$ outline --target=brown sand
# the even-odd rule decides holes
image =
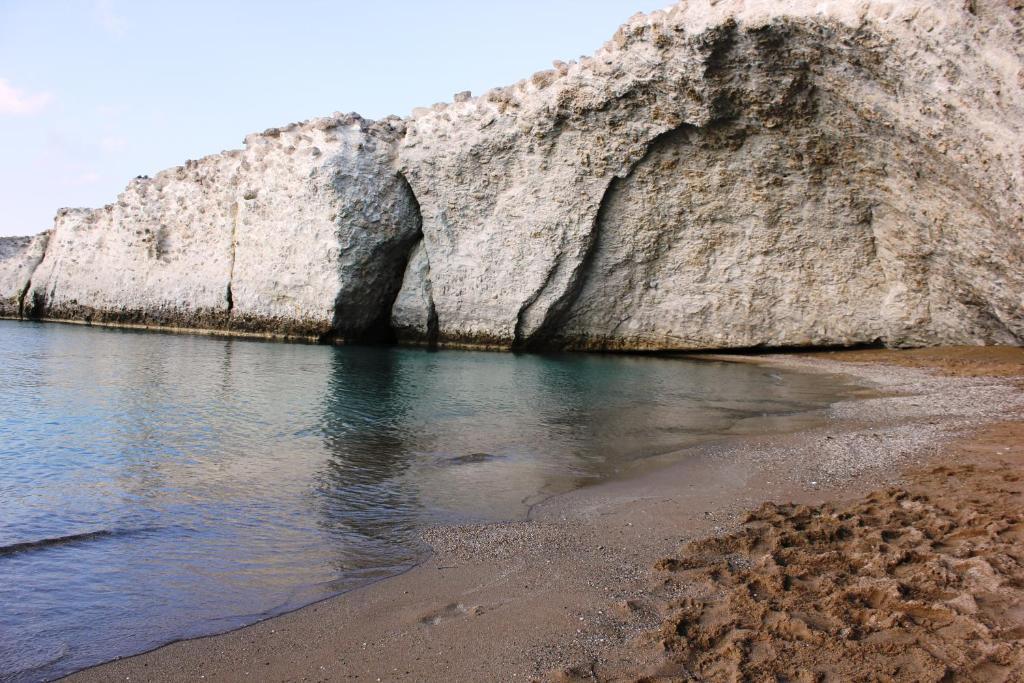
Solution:
[[[743,527],[731,534],[694,541],[653,565],[660,582],[648,599],[665,615],[661,627],[635,640],[633,649],[619,653],[619,663],[595,671],[603,679],[679,680],[906,681],[1024,681],[1024,452],[1024,426],[1019,422],[992,426],[950,450],[958,464],[933,466],[910,473],[904,486],[885,488],[853,501],[810,506],[767,503],[749,515]]]
[[[833,407],[827,424],[796,435],[755,438],[673,459],[674,464],[558,497],[536,508],[529,522],[440,528],[427,535],[436,553],[425,564],[399,577],[228,634],[179,643],[79,673],[73,680],[524,680],[542,678],[622,680],[896,680],[1020,680],[1024,625],[1019,466],[1024,458],[1021,425],[1013,421],[1024,405],[1012,366],[1024,367],[1021,350],[958,349],[924,358],[886,351],[757,359],[762,362],[856,375],[889,395]],[[952,378],[929,376],[924,367],[945,369]],[[744,524],[744,510],[759,510]]]

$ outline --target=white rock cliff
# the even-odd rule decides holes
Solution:
[[[298,336],[360,338],[389,323],[385,312],[396,294],[409,252],[419,234],[418,210],[405,181],[394,170],[395,141],[403,128],[398,119],[373,124],[353,115],[324,118],[247,137],[245,150],[206,157],[148,178],[135,179],[113,204],[98,210],[64,209],[59,212],[42,262],[33,270],[22,308],[23,316]]]
[[[100,210],[62,210],[48,239],[0,241],[0,315],[142,324],[353,340],[394,336],[401,342],[495,347],[651,350],[862,344],[1022,343],[1024,333],[1024,3],[1019,0],[847,2],[724,0],[683,2],[665,11],[633,17],[596,55],[540,73],[515,85],[372,124],[354,115],[316,120],[248,137],[245,151],[218,154],[131,184],[115,204]]]

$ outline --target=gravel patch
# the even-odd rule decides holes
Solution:
[[[840,487],[854,479],[871,486],[896,483],[903,468],[921,463],[933,455],[940,445],[992,421],[1015,418],[1024,410],[1024,395],[1012,379],[993,377],[946,377],[927,370],[794,357],[765,357],[761,362],[789,369],[825,372],[848,375],[884,395],[878,397],[843,401],[833,404],[826,413],[835,425],[808,431],[792,442],[778,443],[778,439],[753,440],[713,451],[720,457],[739,458],[773,476],[776,480],[799,484],[812,489]]]

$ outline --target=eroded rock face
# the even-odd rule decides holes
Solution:
[[[632,19],[595,55],[476,97],[460,92],[453,102],[374,124],[353,116],[335,116],[248,137],[246,150],[215,155],[131,184],[116,204],[96,211],[62,211],[41,264],[35,270],[22,309],[30,315],[356,339],[392,333],[402,342],[507,348],[686,349],[860,344],[879,341],[892,345],[1024,342],[1024,9],[1018,1],[821,3],[817,0],[696,0]]]
[[[32,237],[0,237],[0,318],[21,318],[25,295],[33,273],[38,264],[42,260],[49,236],[48,231]]]
[[[571,306],[550,329],[560,343],[576,348],[702,348],[847,344],[880,341],[898,345],[926,343],[1013,343],[1019,331],[1010,308],[1004,325],[969,283],[995,263],[967,278],[950,271],[970,256],[966,248],[931,230],[934,222],[908,215],[908,204],[923,207],[950,222],[973,235],[998,234],[1000,225],[972,207],[980,203],[969,188],[922,182],[918,176],[924,163],[905,163],[914,156],[905,143],[852,118],[823,91],[807,91],[805,117],[793,108],[786,126],[765,126],[763,121],[738,118],[712,126],[678,129],[654,142],[647,155],[626,178],[614,181],[599,212],[592,251],[584,266]],[[955,170],[944,164],[928,169],[933,179]],[[922,256],[921,250],[945,252],[939,259]],[[1021,253],[1012,249],[1006,255],[1012,263]]]
[[[811,345],[834,339],[868,341],[883,337],[888,330],[881,311],[886,278],[873,247],[871,205],[858,190],[858,172],[870,174],[875,160],[851,138],[822,132],[796,122],[784,129],[733,122],[702,128],[678,129],[658,139],[628,177],[613,182],[598,217],[591,254],[585,264],[571,305],[551,332],[574,347],[627,348]]]
[[[1024,339],[1021,150],[1022,97],[1021,12],[1005,3],[850,3],[823,10],[820,2],[692,2],[631,20],[596,56],[473,99],[414,112],[399,157],[422,207],[432,295],[440,340],[529,347],[559,344],[577,348],[669,349],[852,344],[1014,343]]]
[[[394,120],[373,124],[354,116],[335,116],[247,137],[245,150],[214,155],[162,173],[152,179],[141,178],[132,182],[116,203],[98,210],[64,210],[58,215],[50,245],[33,278],[25,312],[35,317],[145,324],[305,336],[335,335],[356,338],[370,331],[389,310],[400,283],[408,253],[419,232],[418,209],[406,183],[393,169],[393,143],[402,126]]]

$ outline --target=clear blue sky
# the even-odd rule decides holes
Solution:
[[[0,235],[32,234],[49,228],[57,208],[64,206],[99,206],[111,202],[129,179],[224,149],[240,147],[244,134],[336,111],[356,111],[369,118],[408,114],[412,108],[449,100],[454,92],[468,89],[476,93],[513,82],[550,66],[553,59],[569,60],[594,51],[632,14],[665,6],[669,0],[480,0],[304,1],[0,0]]]

